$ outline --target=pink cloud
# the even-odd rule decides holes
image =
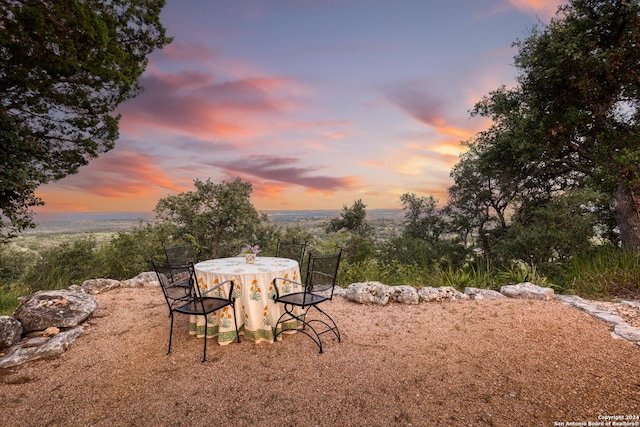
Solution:
[[[86,193],[92,195],[109,198],[121,198],[146,195],[153,188],[161,189],[176,192],[183,191],[188,184],[184,178],[177,179],[169,175],[162,169],[154,165],[155,159],[145,155],[124,151],[113,151],[105,154],[91,161],[90,165],[83,168],[79,174],[70,176],[55,184],[58,188]]]
[[[237,160],[212,162],[211,165],[222,168],[230,175],[245,174],[274,182],[303,186],[310,190],[326,192],[331,192],[351,189],[356,181],[355,177],[335,177],[311,174],[322,168],[316,167],[308,167],[294,166],[298,162],[298,158],[260,155],[249,156],[249,157]]]
[[[144,93],[122,105],[120,111],[123,115],[122,130],[134,132],[140,127],[161,128],[206,139],[213,136],[224,137],[239,136],[244,137],[256,135],[264,130],[263,115],[274,115],[294,108],[295,104],[287,94],[288,87],[296,84],[289,79],[274,77],[260,77],[221,81],[217,81],[212,74],[193,71],[185,71],[171,74],[150,73],[142,78],[141,82],[145,89]]]
[[[554,16],[559,5],[568,3],[567,1],[559,0],[508,0],[512,6],[526,13],[532,13],[546,20]]]

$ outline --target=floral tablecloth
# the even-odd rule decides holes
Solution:
[[[273,343],[273,327],[284,310],[283,304],[276,304],[273,300],[275,293],[273,286],[273,278],[286,278],[300,282],[300,269],[297,261],[285,258],[265,257],[256,257],[254,264],[247,263],[245,257],[235,257],[204,261],[195,265],[197,278],[203,292],[219,283],[230,279],[234,280],[235,313],[240,335],[258,342],[265,341]],[[236,340],[232,309],[228,306],[208,316],[206,324],[208,336],[216,336],[219,344],[224,345]],[[200,338],[204,336],[205,321],[204,316],[191,316],[189,328],[189,333]],[[282,281],[276,281],[280,293],[288,293],[301,290],[298,286]],[[300,326],[296,320],[278,325],[278,331],[283,327],[286,333],[294,333]],[[225,285],[223,296],[228,296],[229,285]],[[219,296],[220,290],[211,292],[210,296]]]

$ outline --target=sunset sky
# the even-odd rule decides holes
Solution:
[[[253,202],[257,209],[339,209],[361,198],[368,209],[400,208],[399,196],[410,191],[422,197],[431,194],[445,203],[451,180],[449,174],[461,151],[460,142],[489,126],[486,120],[470,117],[469,111],[480,98],[501,85],[512,86],[515,78],[513,41],[525,38],[536,24],[547,23],[563,0],[169,0],[160,18],[175,42],[152,55],[141,82],[146,92],[120,106],[121,130],[116,148],[92,161],[77,174],[39,188],[37,193],[47,204],[37,212],[64,212],[151,211],[161,197],[194,189],[193,180],[231,181],[237,177],[253,182]]]

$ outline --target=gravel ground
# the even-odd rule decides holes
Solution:
[[[282,342],[256,344],[249,340],[224,346],[208,345],[208,362],[201,363],[202,341],[187,335],[187,316],[176,316],[173,353],[165,356],[169,321],[160,289],[118,289],[97,296],[100,306],[83,334],[69,350],[55,359],[30,362],[18,367],[0,370],[0,426],[206,426],[227,423],[238,426],[544,426],[605,421],[606,417],[626,416],[634,426],[640,413],[640,348],[628,341],[612,338],[608,324],[557,301],[487,300],[406,305],[364,306],[339,298],[324,305],[339,325],[343,338],[341,344],[326,335],[324,355],[304,334],[286,335]]]

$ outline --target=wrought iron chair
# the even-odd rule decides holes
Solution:
[[[285,311],[278,320],[274,328],[274,339],[283,332],[283,327],[278,333],[277,328],[278,324],[295,319],[303,324],[301,331],[312,339],[319,348],[319,353],[323,353],[321,335],[331,331],[340,343],[341,339],[340,333],[336,324],[328,314],[317,306],[323,302],[332,299],[336,281],[341,255],[341,250],[337,253],[330,255],[314,255],[309,252],[307,276],[305,285],[285,278],[276,278],[273,283],[276,293],[274,297],[275,302],[284,304]],[[301,292],[294,292],[281,295],[277,285],[277,281],[287,282],[304,287]],[[317,319],[308,319],[308,311],[313,307],[325,317]],[[294,314],[294,307],[302,307],[303,313],[299,315]],[[322,330],[316,329],[325,326]]]
[[[218,284],[203,294],[198,283],[193,263],[181,266],[164,265],[151,261],[159,281],[170,312],[170,333],[167,354],[171,354],[172,335],[173,327],[174,313],[179,313],[187,315],[199,315],[206,316],[227,306],[234,307],[234,300],[232,296],[234,283],[231,279]],[[204,296],[220,288],[230,282],[229,298]],[[175,284],[171,278],[184,276],[186,274],[193,291],[189,292],[184,286]],[[203,356],[202,362],[206,362],[207,332],[207,328],[205,324],[205,330]],[[235,314],[235,310],[232,310],[234,314],[234,320],[237,338],[238,342],[240,342]]]
[[[167,264],[172,265],[186,265],[190,262],[197,262],[194,249],[191,244],[169,246],[163,243],[163,249],[165,253]]]
[[[163,243],[163,248],[168,266],[183,267],[188,266],[190,262],[196,262],[195,256],[194,247],[190,244],[169,246]],[[181,286],[187,288],[192,296],[193,286],[189,281],[187,276],[187,280],[178,280],[174,281],[175,286]],[[169,269],[169,273],[173,275],[173,270]],[[175,280],[172,276],[170,280]]]
[[[295,240],[289,241],[284,241],[278,240],[276,250],[276,257],[280,257],[297,260],[301,268],[303,263],[305,250],[308,243],[307,241],[299,242]]]

